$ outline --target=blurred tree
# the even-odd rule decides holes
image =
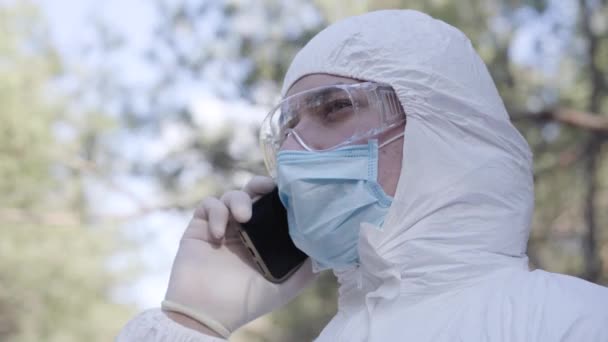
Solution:
[[[82,129],[69,137],[62,124],[67,120],[65,103],[50,91],[50,85],[61,70],[61,61],[52,46],[48,45],[47,29],[34,7],[20,2],[13,4],[0,3],[0,193],[0,334],[1,341],[109,341],[132,312],[130,308],[110,303],[111,290],[126,277],[109,269],[107,259],[121,248],[126,248],[112,229],[100,229],[87,225],[87,207],[82,185],[87,175],[83,166],[88,164],[83,142],[100,128]]]

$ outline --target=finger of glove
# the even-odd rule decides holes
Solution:
[[[222,239],[225,233],[226,227],[228,223],[229,213],[228,209],[223,202],[213,197],[205,198],[195,212],[194,216],[203,220],[207,220],[211,236],[215,239]]]
[[[269,193],[277,186],[272,178],[263,176],[254,176],[245,186],[242,191],[246,192],[253,199],[260,196]]]
[[[232,216],[237,222],[242,223],[249,221],[251,217],[252,213],[252,202],[251,198],[248,193],[242,191],[238,191],[234,190],[226,193],[220,198],[223,203],[229,210]]]

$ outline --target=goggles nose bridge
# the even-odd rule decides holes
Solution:
[[[315,149],[307,144],[294,129],[287,129],[286,133],[285,138],[280,147],[279,150],[300,150],[315,151]]]

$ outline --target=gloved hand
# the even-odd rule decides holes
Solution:
[[[268,281],[260,274],[246,248],[240,241],[236,225],[240,222],[246,222],[250,219],[253,200],[270,191],[276,186],[271,178],[256,176],[240,191],[228,191],[219,200],[213,197],[205,198],[195,212],[182,238],[173,266],[163,308],[171,312],[171,305],[180,307],[177,311],[203,323],[212,330],[225,337],[229,333],[223,330],[222,325],[230,332],[288,302],[315,277],[309,259],[288,280],[279,285]]]

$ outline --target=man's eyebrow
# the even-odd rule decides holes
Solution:
[[[307,106],[312,104],[317,101],[321,102],[325,101],[329,99],[333,96],[338,93],[345,92],[342,88],[334,86],[343,85],[354,84],[341,81],[328,85],[323,89],[319,90],[307,95],[302,101]],[[279,115],[279,121],[283,122],[285,119],[282,109]]]
[[[306,104],[309,105],[313,104],[317,102],[322,102],[327,100],[333,96],[337,94],[345,92],[344,91],[344,90],[338,87],[331,87],[330,85],[330,87],[320,90],[306,96],[305,101]]]

